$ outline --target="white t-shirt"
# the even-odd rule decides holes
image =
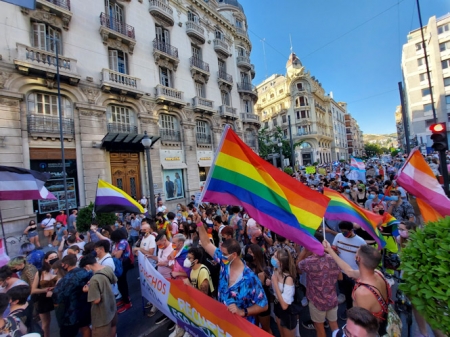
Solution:
[[[102,265],[105,266],[109,266],[114,272],[115,270],[115,265],[113,260],[110,254],[108,252],[102,259],[98,259],[97,257],[97,262]]]
[[[52,218],[48,219],[48,217],[41,222],[41,225],[45,225],[44,230],[50,230],[54,229],[54,225],[56,222],[56,220]]]
[[[157,207],[157,213],[161,212],[165,213],[166,209],[167,209],[166,206],[162,205],[162,206]]]
[[[168,258],[174,249],[170,243],[165,249],[159,249],[158,254],[158,263],[160,263],[164,264],[168,262]],[[170,276],[172,269],[167,266],[158,266],[158,271],[164,278],[168,279],[172,278]]]
[[[278,282],[278,286],[282,295],[283,300],[289,305],[293,303],[295,292],[295,285],[290,285],[284,284],[283,286],[283,282]],[[274,288],[274,292],[275,294],[275,290]]]
[[[144,236],[141,241],[141,243],[140,247],[147,251],[153,248],[156,250],[156,243],[154,235],[149,234],[147,237]]]
[[[360,270],[355,260],[355,255],[358,249],[361,245],[365,245],[366,243],[362,238],[357,235],[351,238],[346,238],[341,232],[335,236],[332,246],[337,246],[340,258],[346,262],[354,270]]]
[[[178,222],[175,220],[171,223],[172,227],[172,235],[176,235],[178,232]]]

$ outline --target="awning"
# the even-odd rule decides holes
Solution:
[[[141,142],[142,138],[146,135],[135,133],[124,133],[108,132],[102,140],[101,147],[109,151],[120,152],[143,152],[145,149]],[[158,136],[149,136],[152,141],[152,146],[161,138]]]
[[[162,165],[163,169],[183,169],[187,168],[187,165],[185,163],[179,162],[173,162],[167,161],[169,162],[162,162]]]
[[[211,167],[212,165],[212,159],[208,160],[198,160],[198,163],[199,167]]]

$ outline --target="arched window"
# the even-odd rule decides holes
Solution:
[[[218,39],[223,40],[224,38],[222,31],[217,28],[216,27],[215,34],[215,38]]]
[[[303,142],[300,146],[302,149],[311,148],[312,148],[312,145],[311,144],[307,142]]]
[[[107,109],[107,126],[108,132],[131,133],[137,133],[137,127],[136,123],[135,114],[133,110],[125,106],[113,105],[109,105]]]
[[[181,137],[179,129],[179,124],[177,119],[175,116],[167,114],[160,114],[159,126],[160,130],[160,135],[162,140],[179,142],[181,141]]]
[[[308,100],[307,98],[302,96],[299,101],[300,102],[300,106],[308,106],[309,104],[308,105]]]
[[[197,120],[196,123],[196,135],[197,143],[202,144],[211,144],[211,133],[209,124],[205,121]]]
[[[198,15],[194,12],[190,11],[188,11],[188,21],[194,22],[198,24],[199,23],[199,19]]]

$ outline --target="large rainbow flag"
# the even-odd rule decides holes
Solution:
[[[121,213],[125,212],[136,213],[144,213],[144,210],[142,206],[130,196],[122,190],[100,179],[99,178],[98,182],[94,211],[97,213]]]
[[[275,232],[301,245],[318,254],[323,254],[323,245],[312,236],[320,225],[330,198],[310,189],[264,160],[243,142],[228,125],[224,131],[205,185],[200,200],[222,204],[241,205],[257,222]]]
[[[442,187],[436,178],[431,169],[423,157],[418,148],[415,148],[410,154],[402,167],[397,174],[397,183],[404,188],[407,192],[424,201],[441,216],[450,216],[450,199],[446,196]]]
[[[324,195],[328,196],[331,200],[326,210],[325,218],[327,219],[334,220],[349,221],[357,224],[373,237],[381,248],[385,246],[386,242],[378,228],[383,222],[383,217],[367,210],[347,199],[338,192],[328,188],[324,188]]]

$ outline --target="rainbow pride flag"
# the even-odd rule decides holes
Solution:
[[[385,247],[386,242],[377,226],[382,224],[383,220],[382,216],[371,212],[363,208],[347,199],[338,192],[328,188],[324,188],[324,195],[328,196],[331,200],[326,210],[325,218],[327,219],[334,220],[349,221],[357,224],[373,237],[378,244],[379,247]]]
[[[330,198],[308,188],[298,181],[275,167],[260,157],[240,139],[228,125],[224,131],[205,185],[200,200],[216,203],[235,205],[241,205],[257,222],[275,232],[307,248],[317,254],[323,254],[323,245],[312,236],[320,225]]]
[[[384,212],[383,217],[382,227],[387,227],[392,226],[392,230],[391,232],[394,237],[398,236],[399,234],[398,230],[398,226],[400,223],[400,221],[398,220],[388,212]]]
[[[133,213],[144,213],[144,210],[142,206],[130,196],[122,190],[100,179],[99,178],[98,183],[94,209],[95,213],[122,213],[126,212]]]

